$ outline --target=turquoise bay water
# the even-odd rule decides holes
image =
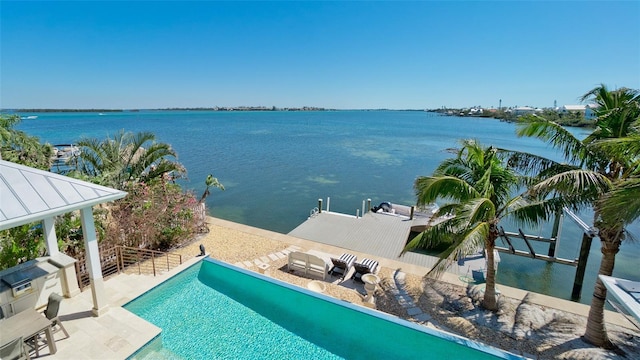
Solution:
[[[452,336],[395,319],[387,315],[367,310],[332,299],[293,290],[282,283],[247,272],[236,271],[216,261],[205,260],[127,304],[125,308],[161,328],[161,342],[150,345],[155,354],[143,350],[133,358],[236,359],[419,359],[428,354],[430,359],[468,359],[519,358],[465,339]]]
[[[218,217],[286,234],[306,219],[319,198],[330,198],[331,210],[355,215],[365,199],[370,198],[374,204],[384,201],[410,205],[415,203],[412,185],[417,176],[431,174],[439,162],[451,155],[445,149],[457,146],[458,139],[473,138],[480,140],[483,144],[534,153],[560,160],[558,154],[537,139],[516,138],[514,124],[488,119],[445,117],[416,111],[254,112],[234,112],[143,111],[118,113],[45,113],[32,120],[23,120],[18,128],[53,144],[75,142],[83,136],[102,139],[122,129],[133,132],[152,131],[160,141],[171,144],[188,170],[188,179],[183,183],[200,195],[204,189],[204,178],[211,172],[225,185],[226,191],[213,190],[207,202],[210,213]],[[576,271],[573,267],[502,254],[497,278],[499,283],[569,299]],[[617,257],[614,275],[640,281],[640,275],[635,264],[640,254],[640,244],[625,242]],[[577,258],[582,234],[573,221],[564,218],[559,256],[565,258]],[[581,301],[589,304],[600,259],[599,242],[595,239],[592,246]],[[529,231],[549,237],[550,225]],[[629,229],[640,237],[640,226],[636,224]],[[535,252],[547,253],[543,246],[538,245]],[[585,136],[585,131],[571,130],[579,136]]]

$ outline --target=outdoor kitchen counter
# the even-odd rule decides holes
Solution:
[[[53,292],[61,293],[62,287],[60,276],[60,268],[49,261],[49,257],[41,257],[4,270],[0,271],[0,308],[1,314],[5,317],[9,317],[25,309],[42,307],[45,304],[50,293]]]

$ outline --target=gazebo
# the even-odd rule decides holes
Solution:
[[[0,231],[35,222],[41,222],[44,234],[48,256],[64,269],[63,276],[65,285],[62,290],[65,296],[72,297],[79,293],[74,266],[75,260],[59,251],[55,230],[55,217],[75,210],[80,212],[86,255],[86,265],[89,273],[93,302],[92,312],[97,316],[109,310],[103,282],[95,225],[93,219],[93,206],[123,198],[128,194],[122,191],[87,182],[3,160],[0,160]]]

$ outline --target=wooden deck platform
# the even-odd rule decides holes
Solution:
[[[362,217],[358,217],[332,212],[324,211],[311,217],[291,231],[288,235],[329,245],[355,251],[393,260],[430,268],[436,263],[437,257],[410,252],[400,256],[402,250],[409,237],[412,227],[426,225],[429,220],[429,215],[417,213],[412,220],[405,216],[383,212],[379,213],[367,212]],[[467,275],[471,276],[471,272],[485,268],[484,257],[479,256],[470,256],[448,270],[459,275]]]

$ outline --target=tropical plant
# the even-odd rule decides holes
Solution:
[[[218,179],[211,174],[209,174],[205,180],[205,183],[206,187],[199,201],[201,203],[203,203],[208,196],[210,195],[210,190],[208,190],[212,187],[217,188],[223,191],[225,190],[224,185],[220,183]]]
[[[632,178],[638,157],[622,147],[614,145],[622,139],[637,139],[638,131],[637,125],[640,114],[640,97],[638,91],[625,88],[610,90],[603,84],[584,94],[583,99],[599,105],[594,111],[597,117],[594,131],[581,141],[568,131],[557,124],[539,117],[528,117],[519,126],[517,132],[519,136],[536,137],[561,150],[569,164],[561,164],[534,156],[520,156],[512,158],[512,164],[538,173],[540,182],[529,188],[530,192],[539,196],[555,196],[579,208],[589,206],[594,210],[594,224],[601,242],[602,258],[598,274],[603,275],[612,275],[615,263],[615,257],[619,250],[622,241],[629,236],[624,227],[633,214],[626,219],[611,211],[603,211],[606,203],[611,210],[611,201],[625,203],[633,200],[628,198],[630,189],[634,192],[636,181]],[[596,281],[586,328],[584,339],[597,346],[612,347],[606,331],[604,320],[604,308],[607,292],[599,277]]]
[[[46,251],[44,244],[44,236],[42,230],[41,224],[37,223],[32,223],[0,231],[0,270],[12,267],[24,262],[44,255]]]
[[[198,230],[198,224],[194,219],[194,212],[199,205],[192,193],[184,193],[179,186],[170,182],[157,181],[152,183],[136,182],[129,182],[124,190],[128,192],[128,197],[115,201],[111,209],[110,222],[107,227],[107,239],[115,245],[165,250],[190,239]]]
[[[18,115],[0,115],[0,158],[13,162],[44,170],[49,170],[52,164],[53,148],[50,144],[41,144],[37,137],[30,136],[24,132],[15,129],[15,126],[19,124],[21,120]]]
[[[24,132],[15,129],[22,119],[17,115],[10,115],[0,114],[0,158],[9,161],[44,170],[49,170],[52,162],[53,148],[48,144],[41,144],[37,137],[30,136]],[[10,267],[43,254],[44,242],[40,225],[35,223],[20,226],[10,229],[0,231],[0,269]]]
[[[439,200],[446,202],[433,216],[427,229],[409,241],[402,253],[416,249],[426,249],[444,244],[449,245],[440,255],[438,261],[426,276],[437,276],[447,269],[453,262],[484,248],[486,252],[487,264],[487,272],[483,306],[488,309],[494,311],[498,309],[495,293],[495,271],[494,254],[495,242],[499,235],[499,222],[508,217],[521,225],[532,225],[546,219],[557,210],[552,201],[541,201],[522,195],[515,195],[525,182],[524,178],[505,166],[496,148],[482,146],[474,140],[463,140],[461,148],[457,150],[457,156],[443,161],[434,172],[433,176],[418,177],[414,184],[418,206],[427,205]]]
[[[632,160],[635,159],[627,171],[628,175],[621,179],[608,194],[601,199],[601,212],[606,218],[616,217],[624,223],[629,224],[640,218],[640,134],[634,134],[634,135],[624,138],[601,141],[596,145],[608,151],[616,153],[626,153]]]
[[[122,130],[113,137],[103,140],[84,138],[78,142],[81,152],[77,171],[71,174],[76,177],[87,176],[94,182],[122,190],[129,181],[139,181],[146,182],[169,177],[173,179],[181,177],[185,172],[184,167],[176,161],[169,159],[177,156],[168,144],[155,142],[155,134],[148,132],[132,133]]]

